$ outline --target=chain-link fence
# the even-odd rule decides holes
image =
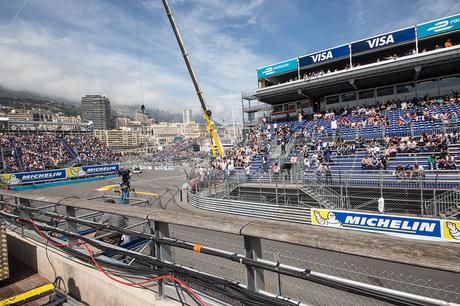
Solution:
[[[454,219],[460,215],[460,174],[452,172],[450,177],[442,176],[438,173],[430,177],[397,178],[391,173],[385,171],[332,173],[328,176],[317,172],[291,172],[274,173],[270,170],[265,173],[248,175],[243,170],[221,171],[213,169],[199,168],[191,171],[188,177],[189,187],[192,192],[204,196],[257,202],[281,204],[291,206],[321,207],[374,212],[383,211],[387,213]]]

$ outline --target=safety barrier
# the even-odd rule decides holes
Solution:
[[[310,208],[308,207],[291,206],[287,205],[255,202],[244,201],[223,199],[200,196],[192,193],[188,193],[189,204],[197,208],[215,212],[226,213],[250,217],[253,217],[278,221],[284,221],[304,224],[311,223],[310,212]]]
[[[381,214],[376,214],[353,211],[293,206],[278,204],[254,202],[214,198],[197,195],[189,192],[188,197],[189,204],[196,208],[215,212],[246,216],[248,217],[315,225],[333,227],[345,229],[384,233],[407,238],[414,238],[435,241],[460,242],[460,221],[425,218],[421,218],[412,216]]]

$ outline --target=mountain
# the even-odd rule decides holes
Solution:
[[[15,91],[0,87],[0,106],[4,108],[13,108],[27,110],[35,109],[39,108],[42,112],[51,112],[55,113],[60,112],[68,116],[75,116],[80,114],[79,103],[60,98],[48,97],[33,93],[22,91]]]

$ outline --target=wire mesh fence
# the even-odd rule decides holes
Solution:
[[[412,178],[396,178],[394,174],[383,171],[371,172],[358,172],[335,173],[329,177],[315,172],[284,175],[271,172],[248,175],[241,170],[227,171],[207,170],[203,169],[191,172],[188,178],[190,190],[194,193],[209,197],[277,204],[292,206],[321,207],[350,210],[377,212],[449,219],[454,219],[460,216],[460,175],[456,171],[448,173],[444,172],[441,178],[438,172],[428,177],[419,176]]]

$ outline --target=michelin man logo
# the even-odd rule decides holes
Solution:
[[[336,216],[334,212],[333,211],[329,211],[327,214],[327,218],[323,218],[320,213],[319,211],[314,211],[315,217],[318,224],[333,227],[342,227],[342,222],[336,219]]]
[[[20,184],[21,182],[22,181],[15,176],[17,175],[12,174],[8,175],[7,173],[6,175],[2,175],[0,176],[0,180],[3,184],[10,185]]]
[[[460,230],[458,229],[457,228],[455,223],[448,221],[446,223],[447,227],[449,230],[449,232],[453,239],[458,240],[460,240]]]
[[[70,177],[74,177],[85,176],[87,174],[82,168],[78,167],[71,167],[73,168],[69,168],[70,176]]]

